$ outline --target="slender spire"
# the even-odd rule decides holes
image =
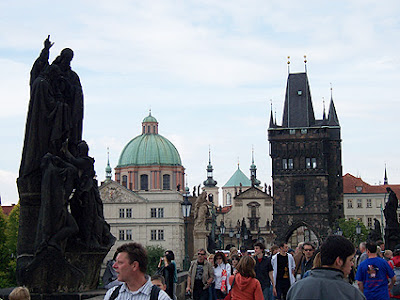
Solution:
[[[385,166],[384,179],[384,185],[388,185],[388,180],[386,167],[386,163],[385,162]]]
[[[252,163],[250,167],[250,178],[252,186],[258,186],[262,183],[256,178],[256,170],[257,170],[256,166],[254,162],[254,146],[252,146]]]
[[[105,178],[106,176],[105,182],[107,182],[111,181],[112,174],[112,170],[110,166],[109,159],[109,147],[107,147],[107,165],[105,169],[106,174]]]
[[[287,56],[287,60],[288,70],[288,74],[290,74],[290,56]]]
[[[213,168],[211,162],[211,154],[210,145],[209,147],[209,163],[206,170],[207,170],[207,178],[203,183],[205,187],[215,187],[217,184],[217,180],[216,182],[213,178]]]
[[[305,69],[305,73],[307,73],[307,59],[305,54],[304,56]]]
[[[326,119],[326,114],[325,105],[325,101],[324,97],[322,97],[323,101],[323,121],[327,120]]]

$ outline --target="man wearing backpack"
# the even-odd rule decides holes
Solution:
[[[387,262],[389,263],[389,264],[393,270],[396,276],[396,281],[393,287],[390,291],[389,289],[390,295],[390,299],[400,299],[400,244],[397,244],[394,249],[393,258]]]
[[[148,260],[146,251],[140,243],[128,243],[128,244],[124,244],[117,249],[117,254],[116,261],[113,266],[118,275],[117,279],[124,283],[121,285],[113,288],[107,291],[104,300],[171,300],[167,293],[163,291],[158,287],[152,284],[150,278],[146,275]]]

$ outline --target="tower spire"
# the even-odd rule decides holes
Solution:
[[[388,180],[386,167],[386,163],[385,162],[385,166],[384,179],[384,185],[388,185]]]
[[[325,105],[325,101],[324,97],[322,97],[323,101],[323,121],[327,120],[326,119],[326,114]]]
[[[287,56],[287,60],[288,70],[288,74],[290,74],[290,56]]]
[[[307,59],[305,54],[304,56],[305,69],[305,73],[307,73]]]
[[[203,183],[205,187],[215,187],[217,184],[217,180],[216,182],[213,178],[213,168],[211,162],[211,154],[210,145],[209,147],[209,163],[206,170],[207,170],[207,178]]]
[[[333,93],[332,82],[331,85],[331,98],[329,110],[328,117],[328,125],[335,126],[339,126],[339,122],[336,111],[334,104],[333,97]]]
[[[252,144],[252,163],[250,167],[250,178],[252,186],[259,186],[261,182],[256,178],[256,170],[257,170],[256,166],[254,162],[254,147]]]
[[[269,128],[273,128],[275,127],[274,124],[273,112],[272,103],[272,99],[270,99],[270,101],[271,105],[270,103],[271,108],[270,113],[270,117]]]
[[[109,147],[107,147],[107,165],[105,169],[106,176],[104,177],[106,177],[105,182],[107,182],[111,181],[112,174],[112,170],[110,166],[109,159]]]

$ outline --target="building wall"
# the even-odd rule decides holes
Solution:
[[[387,198],[387,194],[363,194],[344,194],[344,202],[343,202],[345,218],[348,219],[352,218],[361,220],[367,228],[372,228],[374,225],[374,218],[378,219],[381,224],[381,228],[384,228],[385,224],[385,219],[382,212],[381,216],[381,207],[384,208]]]
[[[184,257],[184,222],[180,204],[183,200],[182,194],[173,191],[151,192],[145,192],[135,193],[112,181],[111,183],[105,184],[100,187],[101,197],[103,201],[104,211],[104,217],[111,227],[111,233],[118,239],[107,256],[106,260],[111,259],[116,249],[121,245],[128,242],[138,242],[145,246],[154,245],[152,246],[161,245],[164,249],[172,250],[175,254],[175,258],[178,268],[182,268],[182,264]],[[155,213],[152,217],[152,208]],[[123,210],[123,215],[119,212]]]

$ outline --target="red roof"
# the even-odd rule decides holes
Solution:
[[[371,185],[365,182],[360,178],[354,176],[348,173],[343,176],[343,190],[344,194],[349,194],[353,193],[358,194],[383,194],[387,193],[386,188],[389,187],[398,195],[400,196],[400,185],[393,185],[389,184],[385,185]]]
[[[9,215],[13,208],[14,208],[15,204],[10,205],[12,206],[1,206],[4,214],[7,216]]]

